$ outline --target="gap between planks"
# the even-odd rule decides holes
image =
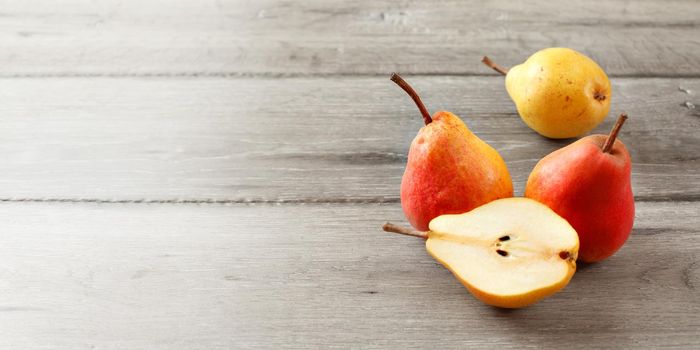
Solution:
[[[32,73],[0,74],[0,79],[11,79],[84,78],[161,78],[165,79],[170,78],[176,79],[187,78],[275,78],[283,79],[290,78],[358,78],[389,77],[392,71],[388,70],[384,72],[355,73],[349,72],[337,72],[333,73],[313,72],[304,73],[300,72],[208,72],[204,71],[178,72],[115,72],[90,73],[70,72],[44,73]],[[660,73],[656,74],[652,73],[646,74],[633,73],[631,74],[608,74],[608,78],[651,79],[655,78],[664,79],[700,79],[700,73],[676,73],[666,74]],[[402,75],[418,77],[487,77],[492,76],[496,77],[501,75],[493,74],[488,68],[482,73],[426,72],[407,72]],[[401,74],[401,69],[395,71]]]
[[[261,204],[284,205],[327,204],[350,204],[354,205],[365,204],[400,204],[400,197],[348,197],[346,198],[303,198],[281,199],[247,198],[220,199],[206,198],[181,199],[177,198],[165,199],[111,199],[89,198],[0,198],[0,203],[86,203],[109,204],[213,204],[217,205],[238,204],[246,204],[250,205]],[[635,197],[635,202],[642,203],[685,202],[696,202],[700,201],[700,196],[692,195],[677,195],[679,196],[661,197]]]
[[[348,198],[309,198],[287,199],[257,199],[251,198],[229,199],[211,199],[207,198],[201,199],[110,199],[88,198],[0,198],[0,203],[20,203],[24,202],[31,203],[86,203],[109,204],[275,204],[279,205],[284,204],[376,204],[385,204],[400,203],[400,199],[395,197],[356,198],[350,197]]]

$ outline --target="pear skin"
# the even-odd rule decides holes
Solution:
[[[426,248],[430,255],[448,269],[476,298],[489,305],[505,308],[521,308],[532,304],[559,291],[567,285],[576,271],[576,261],[579,245],[577,233],[569,223],[543,204],[527,198],[507,198],[490,202],[469,212],[457,215],[441,215],[430,222],[430,231],[424,232],[412,230],[389,224],[384,225],[384,230],[426,239]]]
[[[505,308],[523,308],[559,291],[569,283],[576,270],[576,259],[579,246],[578,236],[569,223],[543,204],[526,198],[508,198],[491,202],[470,212],[459,215],[443,215],[431,221],[425,248],[433,257],[454,274],[457,278],[476,298],[489,305]]]
[[[567,48],[549,48],[536,52],[523,63],[507,70],[497,66],[485,57],[483,62],[500,72],[506,73],[505,85],[508,93],[515,104],[520,117],[529,127],[545,137],[558,139],[576,137],[587,133],[601,123],[609,112],[612,93],[610,82],[604,70],[592,59],[574,50]]]
[[[407,219],[418,230],[427,230],[429,222],[436,217],[443,214],[462,213],[499,198],[513,197],[513,188],[511,178],[506,165],[499,153],[471,132],[459,117],[449,112],[441,111],[436,113],[431,117],[415,91],[398,75],[394,74],[391,79],[404,89],[412,98],[421,112],[425,123],[412,143],[408,155],[408,160],[401,184],[401,204]]]
[[[633,227],[635,209],[631,181],[631,157],[625,146],[616,136],[626,117],[623,114],[610,135],[591,135],[551,153],[539,161],[531,173],[526,184],[525,196],[546,204],[570,223],[578,233],[580,241],[579,259],[586,262],[596,262],[608,258],[621,248],[626,241]]]
[[[434,114],[431,123],[423,127],[411,144],[406,167],[401,184],[401,201],[404,212],[410,223],[419,230],[427,230],[429,222],[438,215],[463,213],[497,199],[512,197],[513,189],[511,178],[506,165],[498,152],[471,132],[459,118],[450,112],[441,111]]]

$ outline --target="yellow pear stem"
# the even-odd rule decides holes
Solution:
[[[427,125],[433,121],[430,115],[425,106],[416,92],[405,80],[396,73],[392,73],[391,80],[401,87],[414,101],[423,117],[425,125]]]
[[[396,225],[388,222],[383,225],[383,231],[401,234],[416,237],[426,239],[429,237],[427,232],[415,230],[407,227]]]
[[[617,120],[617,121],[610,133],[604,144],[602,151],[605,153],[611,153],[614,143],[620,130],[622,126],[628,118],[627,113],[622,113]]]
[[[482,62],[497,72],[503,75],[507,75],[509,69],[501,66],[492,61],[491,60],[487,55],[482,58]]]

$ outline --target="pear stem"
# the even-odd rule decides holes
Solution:
[[[391,80],[401,87],[414,101],[423,117],[425,125],[431,124],[432,120],[430,115],[425,106],[416,92],[405,80],[396,73],[392,73]]]
[[[620,115],[616,123],[610,133],[604,144],[602,151],[605,153],[611,153],[614,143],[621,128],[624,123],[628,118],[627,114],[623,112]]]
[[[482,62],[497,72],[503,75],[507,75],[509,69],[501,66],[492,61],[491,60],[487,55],[482,58]]]
[[[415,230],[411,228],[406,227],[397,225],[387,222],[382,227],[384,231],[389,232],[401,234],[416,237],[426,239],[428,238],[428,232],[421,231]]]

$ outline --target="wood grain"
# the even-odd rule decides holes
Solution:
[[[387,219],[403,222],[399,204],[383,205],[132,205],[0,203],[0,221],[4,224],[0,240],[0,293],[4,296],[0,306],[0,347],[10,349],[47,348],[211,349],[346,348],[551,348],[566,344],[566,348],[645,348],[674,347],[695,348],[699,346],[700,285],[699,202],[638,203],[635,228],[629,242],[609,261],[580,268],[570,285],[562,293],[523,310],[507,311],[487,307],[475,299],[446,271],[428,256],[421,240],[381,232],[379,226]]]
[[[571,2],[540,0],[524,3],[501,0],[485,3],[479,0],[426,2],[422,1],[306,1],[148,0],[136,1],[110,0],[97,2],[85,0],[60,1],[31,0],[27,1],[3,1],[2,8],[0,42],[0,75],[9,76],[115,76],[229,75],[233,74],[274,75],[383,74],[393,70],[418,74],[492,74],[478,62],[485,53],[506,65],[518,64],[535,51],[546,47],[566,46],[581,50],[592,57],[613,76],[650,76],[697,77],[700,70],[700,9],[694,1],[639,1]]]
[[[145,200],[155,201],[310,202],[396,202],[408,147],[422,123],[418,111],[407,96],[386,77],[313,78],[258,79],[250,78],[148,79],[100,78],[0,79],[0,115],[4,118],[0,132],[0,197],[5,200],[76,200],[122,201]],[[613,113],[627,111],[631,117],[620,134],[633,156],[633,187],[638,200],[696,200],[700,198],[700,177],[698,161],[700,114],[688,105],[699,105],[700,79],[637,79],[619,78],[613,80]],[[541,157],[571,141],[547,141],[521,123],[499,77],[406,77],[421,94],[430,110],[447,109],[463,117],[475,133],[499,150],[510,168],[517,193],[521,193],[530,170]],[[615,118],[611,117],[594,131],[607,134]]]
[[[700,216],[700,111],[700,7],[695,0],[574,2],[556,1],[443,1],[127,0],[0,1],[0,246],[0,349],[362,349],[565,348],[571,349],[700,348]],[[544,155],[572,141],[546,141],[521,123],[499,77],[478,62],[485,53],[507,67],[520,62],[539,48],[566,45],[592,56],[613,78],[613,114],[625,111],[631,116],[620,136],[632,153],[636,216],[634,232],[620,253],[600,264],[581,266],[566,290],[532,307],[514,312],[491,308],[476,301],[447,271],[428,256],[420,240],[386,234],[378,229],[385,220],[404,222],[397,196],[408,147],[422,121],[409,99],[387,79],[390,72],[399,71],[417,88],[431,111],[447,109],[463,117],[475,133],[498,149],[507,161],[519,195],[531,168]],[[607,132],[615,119],[611,117],[594,131]]]

